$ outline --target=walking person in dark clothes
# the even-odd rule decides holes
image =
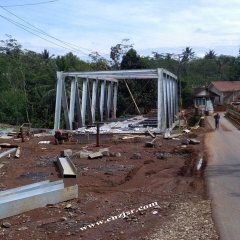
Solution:
[[[215,129],[218,129],[219,127],[219,121],[220,117],[219,113],[216,113],[216,115],[214,115],[215,123]]]

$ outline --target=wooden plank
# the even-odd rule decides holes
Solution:
[[[148,128],[147,131],[153,139],[154,138],[156,137]]]
[[[13,148],[11,149],[6,151],[0,154],[0,158],[9,154],[15,151],[16,151],[17,148]]]
[[[16,151],[15,158],[19,158],[20,156],[20,149],[22,148],[18,147]]]
[[[0,143],[0,147],[5,148],[18,148],[18,145],[14,145],[7,143]]]

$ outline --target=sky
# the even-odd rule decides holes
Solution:
[[[214,50],[217,55],[228,55],[237,56],[240,45],[240,0],[138,0],[34,0],[0,0],[0,40],[7,40],[9,35],[14,39],[16,39],[23,49],[31,50],[40,53],[45,49],[49,51],[50,55],[61,56],[67,53],[72,52],[81,59],[85,60],[93,52],[97,52],[102,56],[108,59],[111,47],[121,43],[123,39],[129,39],[128,43],[132,45],[139,55],[151,56],[152,52],[180,54],[186,47],[190,47],[198,57],[202,57],[210,50]]]

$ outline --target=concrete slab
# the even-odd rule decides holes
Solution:
[[[2,219],[35,209],[40,207],[44,207],[48,204],[54,204],[65,201],[73,199],[78,197],[78,185],[73,186],[65,188],[63,182],[57,181],[58,182],[53,182],[49,184],[43,182],[39,185],[39,189],[30,190],[10,195],[6,195],[0,198],[0,219]],[[26,186],[25,190],[30,186]],[[6,191],[11,191],[10,189]],[[41,185],[42,183],[42,187],[40,187]]]
[[[103,154],[102,156],[102,153],[98,152],[97,152],[90,154],[88,157],[88,159],[93,159],[102,158]]]

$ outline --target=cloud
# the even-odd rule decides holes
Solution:
[[[143,51],[147,49],[176,49],[180,51],[187,46],[208,49],[210,45],[212,48],[226,45],[235,48],[239,45],[239,39],[238,35],[240,23],[239,19],[240,13],[240,2],[236,0],[223,0],[219,1],[211,0],[190,1],[184,0],[180,2],[177,0],[162,1],[156,0],[141,0],[141,2],[134,0],[111,1],[107,0],[69,1],[60,0],[51,4],[12,8],[7,9],[17,16],[15,16],[7,12],[0,8],[0,14],[27,26],[26,22],[35,26],[51,36],[74,45],[73,48],[43,34],[34,32],[36,34],[47,39],[47,41],[24,30],[5,20],[0,33],[0,39],[5,39],[4,33],[10,34],[27,48],[41,51],[44,49],[53,49],[54,54],[67,52],[76,48],[80,49],[76,53],[81,55],[80,51],[84,52],[85,56],[94,51],[104,54],[109,54],[110,47],[122,42],[122,39],[128,38],[137,51]],[[1,5],[9,5],[9,1],[3,0]],[[10,5],[18,2],[13,0]],[[18,15],[21,19],[17,18]]]

